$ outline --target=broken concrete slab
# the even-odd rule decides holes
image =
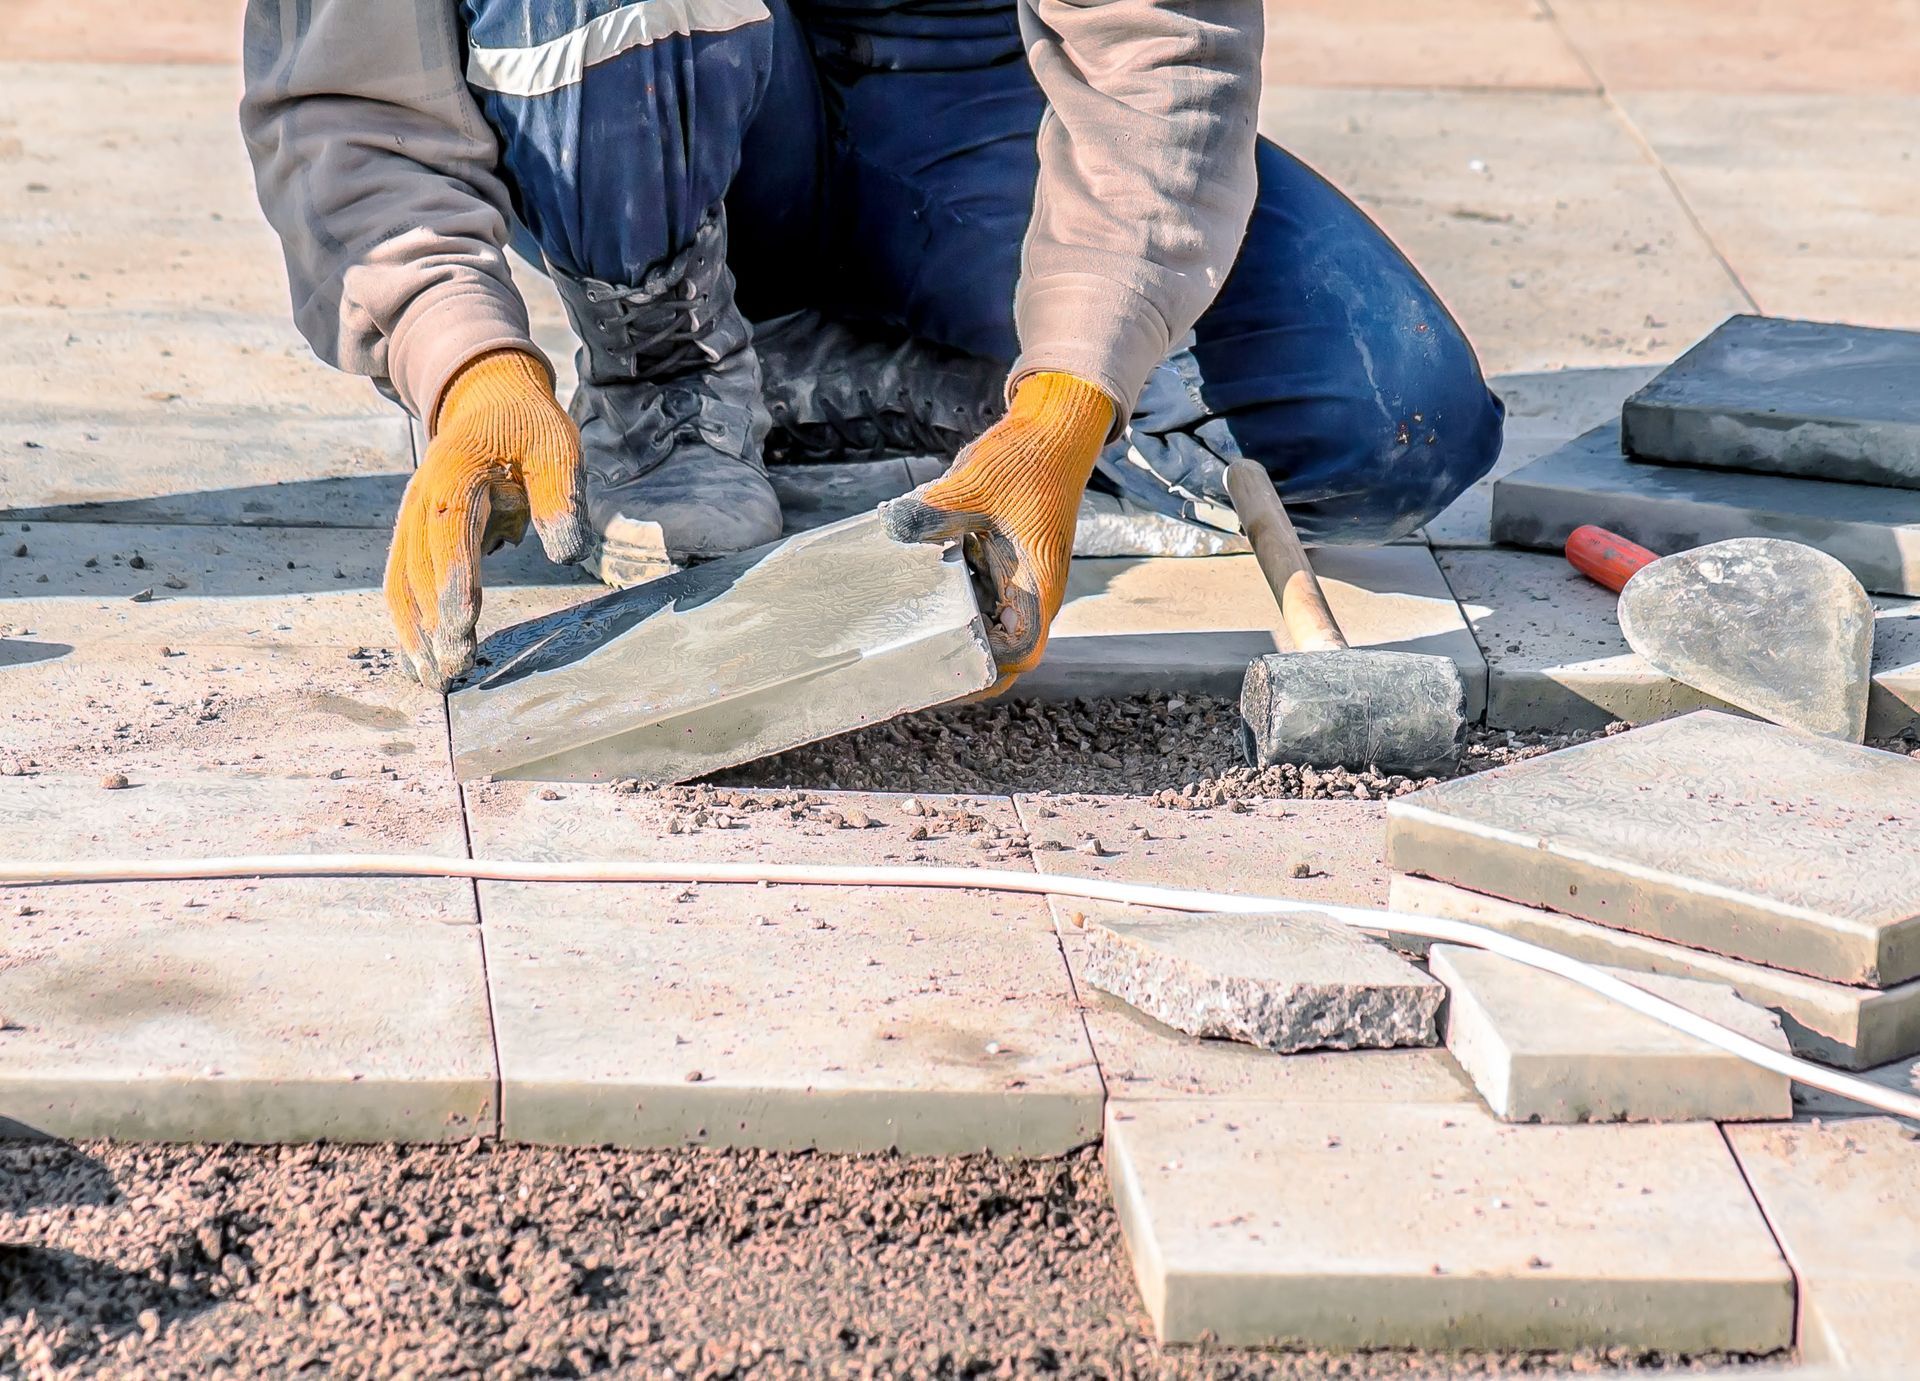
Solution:
[[[1806,1360],[1845,1367],[1850,1374],[1895,1376],[1904,1373],[1920,1353],[1920,1138],[1898,1119],[1864,1118],[1814,1125],[1729,1127],[1726,1134],[1742,1171],[1794,1271],[1800,1294],[1800,1349]]]
[[[1013,695],[1052,699],[1176,691],[1238,696],[1248,663],[1267,653],[1292,650],[1275,601],[1252,555],[1195,560],[1179,558],[1075,559],[1065,601],[1041,665],[1014,684]],[[1354,646],[1446,655],[1459,667],[1467,692],[1467,715],[1477,719],[1484,704],[1485,665],[1430,551],[1422,545],[1406,544],[1375,548],[1321,548],[1311,554],[1334,613]]]
[[[1659,553],[1670,553],[1729,538],[1763,535],[1803,542],[1845,563],[1870,592],[1920,595],[1920,490],[1637,463],[1620,454],[1616,428],[1600,427],[1494,484],[1491,531],[1495,542],[1558,552],[1575,526],[1594,524],[1619,533]]]
[[[1920,489],[1920,404],[1912,385],[1920,373],[1920,333],[1820,322],[1741,315],[1729,319],[1626,401],[1621,418],[1624,451],[1633,458],[1666,463]]]
[[[1837,560],[1802,544],[1765,538],[1739,538],[1710,544],[1662,559],[1636,573],[1621,592],[1617,612],[1620,630],[1630,647],[1661,672],[1771,722],[1825,737],[1859,744],[1865,734],[1873,657],[1874,607],[1856,579]]]
[[[1790,1081],[1606,999],[1575,983],[1492,953],[1438,944],[1430,951],[1431,972],[1449,988],[1446,1046],[1473,1079],[1491,1110],[1507,1121],[1537,1123],[1727,1121],[1789,1118],[1793,1110]],[[1689,979],[1616,972],[1630,983],[1786,1053],[1788,1045],[1777,1016],[1743,1001],[1726,985]]]
[[[1087,982],[1189,1035],[1239,1041],[1282,1053],[1312,1050],[1385,1049],[1436,1044],[1435,1018],[1445,995],[1440,985],[1374,940],[1320,915],[1296,913],[1282,916],[1188,915],[1102,916],[1089,922],[1080,974]]]
[[[623,888],[613,908],[603,887],[480,885],[503,1088],[503,1136],[535,1143],[672,1147],[691,1145],[920,1154],[1057,1154],[1097,1138],[1103,1090],[1045,906],[1036,898],[974,892],[665,885]],[[978,861],[977,839],[1019,831],[1010,801],[924,798],[922,814],[906,815],[902,798],[841,794],[809,804],[789,793],[726,792],[706,809],[579,784],[546,790],[501,782],[467,788],[475,852],[566,859],[599,857],[874,864],[918,857],[945,866]],[[930,838],[910,841],[909,832],[932,823]]]
[[[1747,1002],[1779,1015],[1793,1053],[1853,1071],[1870,1068],[1908,1053],[1920,1054],[1920,979],[1882,990],[1837,984],[1578,920],[1541,908],[1524,906],[1428,879],[1401,875],[1392,879],[1389,903],[1393,909],[1466,921],[1545,946],[1576,959],[1642,973],[1696,978],[1726,984]],[[1412,937],[1395,936],[1395,944],[1419,951],[1425,943]]]
[[[1162,1341],[1361,1349],[1413,1347],[1514,1350],[1615,1346],[1670,1352],[1770,1352],[1790,1345],[1794,1310],[1792,1280],[1716,1126],[1519,1126],[1502,1123],[1476,1106],[1293,1105],[1225,1100],[1116,1101],[1109,1103],[1106,1154],[1117,1207],[1143,1299]]]
[[[1734,708],[1652,667],[1628,647],[1617,622],[1617,597],[1570,567],[1561,556],[1505,550],[1449,550],[1436,553],[1490,667],[1486,721],[1491,728],[1549,732],[1598,729],[1614,721],[1645,723],[1702,708],[1729,710]],[[1892,738],[1920,726],[1920,602],[1884,597],[1874,600],[1873,676],[1868,698],[1867,737]]]
[[[1887,844],[1920,821],[1920,762],[1868,748],[1818,739],[1755,721],[1703,711],[1430,788],[1389,802],[1387,858],[1391,868],[1686,945],[1842,983],[1886,988],[1920,975],[1920,856]]]
[[[458,775],[575,780],[679,781],[984,690],[997,676],[966,566],[957,548],[894,542],[870,513],[623,591],[507,630],[480,647],[481,665],[448,698]]]

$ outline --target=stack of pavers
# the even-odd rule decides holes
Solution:
[[[1496,543],[1558,551],[1574,527],[1590,523],[1612,529],[1662,554],[1728,538],[1765,535],[1796,540],[1829,553],[1849,567],[1871,593],[1920,595],[1920,333],[1748,316],[1734,316],[1625,402],[1620,424],[1606,423],[1494,484],[1491,534]]]
[[[1726,985],[1746,1003],[1775,1015],[1793,1052],[1852,1071],[1890,1065],[1920,1052],[1920,764],[1905,755],[1815,738],[1742,717],[1703,710],[1414,793],[1389,804],[1387,850],[1394,908],[1474,922],[1590,962],[1631,972]],[[1595,998],[1547,976],[1490,974],[1488,957],[1435,949],[1433,967],[1453,991],[1447,1040],[1497,1112],[1518,1120],[1568,1121],[1689,1115],[1726,1119],[1785,1115],[1784,1086],[1724,1085],[1721,1104],[1678,1108],[1657,1063],[1644,1063],[1648,1086],[1622,1087],[1632,1060],[1606,1058]],[[1769,1034],[1707,994],[1652,981],[1641,985],[1765,1041]]]

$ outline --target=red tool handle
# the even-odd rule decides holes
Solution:
[[[1565,557],[1577,569],[1598,583],[1616,592],[1621,591],[1631,576],[1644,567],[1659,559],[1655,553],[1613,532],[1591,525],[1575,528],[1565,544]]]

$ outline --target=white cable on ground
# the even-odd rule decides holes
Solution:
[[[487,861],[419,855],[340,854],[239,856],[193,860],[107,859],[68,863],[0,862],[0,884],[91,884],[148,881],[349,876],[431,877],[531,883],[709,883],[952,888],[1049,894],[1191,912],[1227,912],[1243,914],[1316,913],[1360,930],[1395,933],[1483,949],[1568,979],[1644,1015],[1792,1080],[1889,1113],[1920,1120],[1920,1096],[1885,1087],[1793,1057],[1717,1024],[1586,963],[1473,923],[1389,910],[1025,872],[957,867],[861,866],[594,860],[565,862]]]

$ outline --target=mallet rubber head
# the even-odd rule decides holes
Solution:
[[[1456,665],[1446,658],[1405,652],[1349,649],[1334,651],[1275,653],[1260,657],[1248,666],[1241,697],[1242,741],[1250,765],[1261,767],[1287,762],[1318,767],[1378,768],[1387,772],[1418,777],[1449,769],[1458,762],[1466,723],[1464,686]]]

